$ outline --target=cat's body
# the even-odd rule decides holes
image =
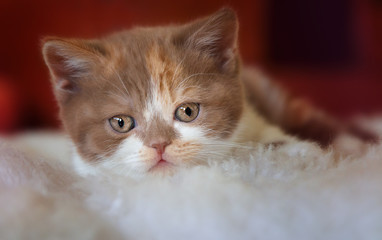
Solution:
[[[265,79],[255,70],[241,67],[237,46],[238,23],[234,12],[228,9],[224,9],[209,17],[185,25],[153,28],[137,28],[96,40],[68,40],[49,38],[44,43],[44,57],[51,73],[64,127],[75,144],[75,157],[77,169],[82,173],[95,173],[105,171],[134,176],[144,176],[150,173],[171,173],[180,168],[203,164],[211,158],[225,156],[231,149],[239,147],[248,142],[267,144],[280,143],[297,139],[284,133],[278,125],[294,134],[298,134],[300,130],[311,129],[305,124],[317,120],[317,126],[323,126],[323,130],[330,131],[334,129],[333,124],[327,124],[327,120],[308,108],[299,105]],[[326,135],[323,139],[314,136],[310,139],[317,139],[326,145],[329,139]]]

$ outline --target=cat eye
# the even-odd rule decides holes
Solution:
[[[199,113],[199,104],[195,103],[186,103],[181,105],[176,109],[175,114],[175,118],[180,121],[185,122],[190,122],[197,118],[197,117]]]
[[[119,116],[115,116],[109,119],[110,126],[116,131],[120,133],[125,133],[129,131],[135,127],[134,119],[131,117],[123,115],[117,115]]]

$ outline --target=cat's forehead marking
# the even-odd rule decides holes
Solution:
[[[174,77],[175,71],[177,67],[176,61],[172,60],[169,52],[164,47],[157,44],[153,44],[147,52],[146,57],[146,61],[148,69],[151,75],[155,80],[159,81],[163,84],[161,88],[165,85],[170,85]]]
[[[166,116],[166,112],[167,113],[171,110],[171,105],[169,100],[164,92],[159,91],[159,88],[155,82],[151,77],[151,84],[152,82],[151,90],[151,94],[148,95],[146,101],[146,106],[144,111],[143,114],[146,121],[148,123],[154,119],[156,118],[160,118],[169,122],[170,118]]]
[[[172,113],[174,110],[174,103],[176,99],[176,93],[174,89],[174,82],[176,75],[179,70],[179,66],[177,66],[176,62],[172,61],[164,49],[158,45],[154,44],[149,50],[146,55],[146,60],[147,68],[149,72],[150,76],[150,89],[151,91],[146,100],[146,107],[144,112],[144,116],[146,121],[150,121],[155,116],[161,116],[167,122],[172,121]]]

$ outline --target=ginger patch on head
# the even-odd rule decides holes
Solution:
[[[178,77],[180,72],[182,72],[182,66],[171,59],[168,52],[162,47],[157,44],[153,44],[153,45],[148,51],[146,55],[146,59],[147,67],[154,83],[158,86],[158,90],[162,92],[169,91],[169,87],[173,85],[173,82],[177,76]]]
[[[160,116],[170,122],[172,118],[173,106],[177,96],[174,90],[174,84],[173,82],[176,77],[176,67],[180,68],[175,61],[170,58],[164,48],[157,44],[153,44],[148,50],[145,56],[147,68],[150,76],[151,93],[146,100],[146,108],[144,113],[146,121],[150,121],[155,116]]]

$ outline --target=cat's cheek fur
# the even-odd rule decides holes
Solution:
[[[142,175],[142,173],[147,171],[148,165],[147,161],[155,162],[153,161],[156,156],[155,150],[143,152],[144,146],[142,141],[137,136],[132,135],[122,141],[114,152],[110,156],[99,157],[98,161],[93,163],[84,160],[79,154],[75,153],[74,160],[74,165],[76,169],[79,174],[84,176],[89,175],[95,175],[106,171],[115,174],[121,175],[132,176],[132,177]]]
[[[189,166],[198,165],[202,165],[206,164],[210,160],[218,160],[222,156],[230,152],[231,150],[231,141],[228,139],[223,139],[215,137],[212,137],[208,134],[210,130],[199,126],[194,126],[187,124],[176,122],[174,125],[175,129],[180,133],[180,138],[182,144],[180,148],[182,152],[179,153],[179,158],[181,158],[183,164]]]
[[[206,136],[205,129],[204,131],[201,127],[193,126],[191,124],[176,122],[174,124],[174,128],[179,132],[180,136],[183,141],[195,141],[199,139],[205,138]]]
[[[177,165],[182,166],[191,166],[203,162],[199,154],[203,148],[204,144],[202,143],[208,141],[208,139],[206,136],[206,131],[202,128],[198,126],[193,126],[187,123],[175,122],[174,124],[174,128],[179,134],[179,139],[174,140],[173,143],[168,146],[163,156],[166,159]]]

